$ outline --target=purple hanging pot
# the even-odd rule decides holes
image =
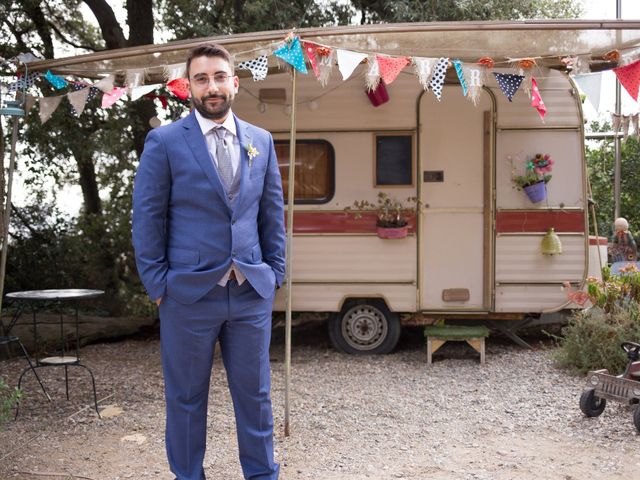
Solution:
[[[546,199],[546,185],[543,181],[535,184],[524,187],[524,190],[527,195],[532,203],[538,203]]]

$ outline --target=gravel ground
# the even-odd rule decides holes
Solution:
[[[535,350],[525,350],[494,337],[488,340],[486,365],[480,366],[475,353],[464,344],[448,343],[434,357],[434,364],[428,368],[419,329],[407,329],[395,354],[383,356],[348,356],[331,350],[324,325],[310,324],[294,329],[291,403],[291,436],[284,438],[284,354],[282,329],[275,330],[272,350],[273,398],[276,427],[276,457],[282,465],[281,479],[357,480],[362,479],[606,479],[635,477],[640,469],[640,436],[635,432],[629,408],[610,403],[601,418],[584,419],[577,405],[585,379],[554,367],[551,344],[535,340]],[[94,371],[104,417],[101,421],[87,405],[91,399],[88,377],[81,369],[70,369],[71,401],[64,401],[63,368],[40,369],[54,400],[50,405],[38,391],[38,385],[29,374],[24,387],[26,394],[17,422],[9,421],[0,435],[0,479],[173,479],[166,466],[163,435],[164,417],[158,335],[88,346],[82,349],[83,362]],[[219,358],[212,379],[209,412],[209,445],[204,464],[208,479],[241,480],[232,408]],[[0,360],[0,375],[13,384],[24,366],[24,359]]]

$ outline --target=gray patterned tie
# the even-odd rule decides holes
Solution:
[[[218,171],[223,184],[227,191],[230,189],[233,181],[233,170],[231,157],[229,149],[224,138],[225,136],[225,131],[224,127],[218,127],[212,130],[215,135],[216,157]]]

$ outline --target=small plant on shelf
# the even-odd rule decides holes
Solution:
[[[549,154],[538,153],[526,162],[524,174],[518,174],[512,157],[508,156],[512,169],[512,175],[511,177],[514,188],[519,191],[524,190],[534,204],[546,199],[546,185],[552,178],[551,172],[553,168],[554,162]]]
[[[358,219],[362,217],[362,212],[373,211],[376,213],[376,226],[378,230],[378,235],[382,238],[405,238],[408,232],[409,217],[416,212],[419,202],[416,197],[409,197],[406,201],[414,205],[408,207],[396,199],[390,197],[386,192],[378,192],[377,203],[373,203],[367,200],[359,200],[354,202],[352,206],[345,208],[345,211],[354,213],[355,218]]]

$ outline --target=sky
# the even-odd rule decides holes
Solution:
[[[610,120],[610,113],[615,110],[615,75],[610,71],[605,71],[603,75],[600,109],[597,113],[588,101],[584,103],[584,113],[587,121],[598,120]],[[616,19],[616,0],[582,0],[584,13],[581,18],[588,19]],[[58,192],[58,205],[61,210],[71,215],[76,215],[81,205],[81,194],[80,187],[76,185],[66,185],[62,191]],[[640,19],[640,0],[621,0],[622,19]],[[24,205],[27,199],[24,186],[18,172],[15,179],[14,200],[15,205]],[[626,92],[623,87],[622,92],[622,114],[638,113],[638,105]],[[85,17],[92,18],[92,13],[86,7]],[[126,28],[126,20],[121,22]],[[124,16],[124,11],[120,10],[120,14]]]

